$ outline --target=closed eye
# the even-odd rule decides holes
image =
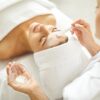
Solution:
[[[53,32],[57,31],[57,28],[53,28],[52,31]]]

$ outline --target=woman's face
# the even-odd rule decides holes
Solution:
[[[59,45],[68,41],[68,37],[66,35],[62,34],[59,35],[55,33],[60,30],[57,30],[54,26],[50,25],[46,25],[38,23],[34,23],[32,24],[31,24],[28,30],[29,36],[28,34],[29,38],[28,36],[29,40],[29,43],[33,51],[36,52],[49,48]]]
[[[96,15],[96,37],[100,39],[100,0],[97,0]]]

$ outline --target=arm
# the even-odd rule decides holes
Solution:
[[[9,63],[7,66],[7,73],[8,85],[9,85],[14,89],[17,91],[27,94],[30,98],[32,100],[48,100],[48,98],[38,84],[34,78],[32,78],[32,76],[25,70],[23,65],[14,63]],[[23,83],[21,83],[17,81],[16,80],[17,77],[20,76],[20,75],[25,77],[25,80],[27,80]]]
[[[31,100],[48,100],[47,96],[46,96],[40,87],[36,87],[34,90],[34,92],[30,93],[29,96]]]
[[[75,21],[72,25],[72,33],[73,31],[76,35],[78,39],[83,46],[87,48],[87,49],[91,54],[92,55],[94,56],[99,50],[100,52],[100,46],[97,44],[96,43],[93,38],[91,30],[89,24],[83,20],[79,20]]]

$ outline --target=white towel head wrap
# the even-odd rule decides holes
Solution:
[[[53,4],[49,3],[52,5],[48,5],[49,1],[43,0],[8,0],[10,1],[6,0],[1,0],[0,3],[0,20],[1,18],[0,23],[0,41],[14,28],[23,22],[30,19],[31,18],[38,15],[45,14],[48,12],[49,12],[50,7],[53,7]],[[42,7],[43,3],[45,3],[44,7],[43,5]]]

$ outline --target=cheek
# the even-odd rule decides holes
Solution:
[[[29,43],[31,48],[33,51],[37,49],[39,45],[37,41],[37,38],[33,36],[32,35],[29,39]]]
[[[100,10],[99,10],[96,15],[96,37],[99,38],[100,38]]]

